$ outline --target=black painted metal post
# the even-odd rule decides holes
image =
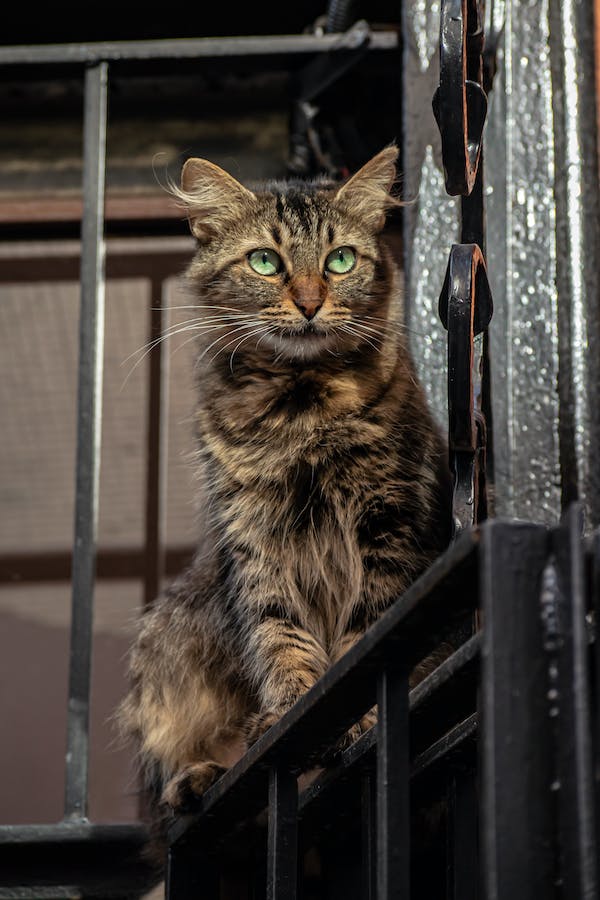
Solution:
[[[596,628],[594,647],[594,663],[595,677],[594,688],[595,700],[593,712],[594,718],[594,774],[595,796],[596,826],[596,840],[600,842],[600,529],[593,534],[591,541],[591,551],[592,555],[591,570],[592,607]],[[600,881],[600,871],[598,875]]]
[[[376,857],[376,823],[377,819],[376,806],[376,780],[373,772],[367,772],[362,776],[361,791],[362,837],[362,895],[365,900],[376,900],[376,880],[377,874]]]
[[[447,900],[476,900],[480,896],[479,885],[478,822],[478,803],[475,771],[465,771],[454,773],[451,777],[448,794],[447,875]]]
[[[440,11],[440,82],[433,99],[433,110],[440,130],[446,189],[450,195],[461,195],[461,244],[453,245],[440,301],[441,318],[449,333],[449,448],[455,488],[453,515],[455,530],[470,526],[487,518],[486,469],[486,443],[488,435],[485,415],[490,413],[486,330],[492,313],[491,295],[485,272],[485,233],[482,164],[482,137],[487,111],[487,97],[483,88],[482,52],[484,39],[481,21],[483,5],[477,0],[443,0]],[[478,316],[478,308],[481,304],[487,313],[467,335],[469,348],[452,347],[458,331],[451,321],[452,306],[464,320],[465,298],[456,290],[452,270],[458,267],[458,257],[467,253],[473,257],[471,301],[472,315]],[[467,359],[471,364],[468,380],[460,383],[454,378],[456,366],[465,371]],[[470,407],[470,412],[461,409],[454,416],[452,407],[457,401]],[[462,422],[469,434],[455,432]]]
[[[276,765],[270,772],[269,785],[269,811],[267,865],[267,900],[295,900],[297,893],[297,814],[298,795],[297,778],[284,768]]]
[[[557,726],[556,730],[558,754],[555,785],[558,804],[558,817],[564,896],[587,900],[597,898],[597,855],[594,816],[594,781],[592,767],[592,728],[590,714],[590,657],[586,626],[586,590],[582,538],[582,507],[573,503],[565,513],[564,522],[554,533],[554,545],[558,578],[557,602],[560,627],[560,642],[557,655],[558,673],[555,704]]]
[[[176,848],[171,847],[168,853],[166,871],[165,900],[218,900],[220,894],[219,877],[216,865],[212,859],[202,853],[200,848],[185,844]]]
[[[484,897],[488,900],[537,900],[554,897],[554,842],[552,734],[547,702],[547,658],[542,613],[547,606],[545,574],[550,539],[542,526],[493,521],[483,525],[480,576],[480,593],[483,600],[482,687],[482,748],[481,807]]]
[[[409,757],[409,725],[408,680],[406,672],[400,669],[390,668],[381,673],[378,684],[377,767],[377,900],[408,900],[410,893]]]
[[[479,337],[491,319],[493,308],[484,260],[477,244],[458,244],[452,246],[439,306],[441,319],[448,332],[448,398],[450,462],[454,478],[453,521],[456,533],[486,518],[485,487],[481,481],[485,476],[485,422],[482,415],[481,402],[482,393],[481,344]]]
[[[104,195],[108,72],[107,63],[102,62],[85,70],[83,205],[81,240],[81,290],[78,387],[76,495],[72,580],[72,608],[65,797],[65,818],[78,819],[87,817],[88,739],[92,633],[100,454],[102,373],[104,325]]]

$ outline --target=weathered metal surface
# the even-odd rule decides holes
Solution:
[[[497,50],[495,75],[484,136],[487,257],[490,285],[497,304],[490,336],[496,513],[548,523],[559,521],[562,506],[578,495],[584,502],[589,525],[600,521],[600,471],[593,459],[600,431],[598,358],[593,349],[600,342],[598,290],[598,193],[591,15],[591,5],[544,0],[537,4],[494,0],[486,5],[486,52]],[[429,0],[412,0],[404,5],[404,162],[408,197],[417,197],[406,216],[406,291],[407,321],[419,371],[442,427],[445,419],[443,335],[435,318],[435,302],[448,250],[458,235],[457,203],[445,197],[439,141],[428,103],[438,81],[435,35],[439,28],[440,3]]]
[[[433,108],[436,121],[440,129],[446,189],[448,194],[465,196],[471,193],[476,179],[481,148],[483,131],[487,110],[487,98],[481,84],[481,53],[483,34],[477,0],[446,0],[441,7],[440,38],[440,83],[433,97]]]
[[[134,61],[200,59],[227,57],[241,57],[319,53],[325,51],[348,50],[348,42],[338,34],[300,35],[287,35],[207,37],[192,39],[99,42],[74,44],[22,45],[0,47],[0,65],[93,64],[103,61]],[[393,31],[373,32],[370,37],[371,50],[390,50],[398,47],[398,35]],[[363,34],[357,34],[356,41],[360,43]]]
[[[451,470],[454,478],[453,517],[455,531],[472,526],[486,517],[485,469],[486,425],[482,405],[483,348],[482,333],[489,325],[493,308],[483,255],[477,243],[452,245],[445,279],[440,298],[440,317],[448,332],[448,434]]]
[[[439,47],[440,3],[427,0],[414,0],[403,5],[403,47],[404,113],[403,130],[405,199],[410,201],[405,210],[405,288],[406,322],[417,369],[440,427],[445,433],[447,426],[447,388],[446,334],[438,314],[438,296],[444,278],[450,246],[460,240],[460,201],[446,195],[441,153],[441,140],[430,103],[439,83]]]
[[[493,26],[499,34],[496,80],[490,96],[490,109],[486,137],[486,203],[489,255],[488,259],[489,279],[497,302],[493,329],[490,333],[495,452],[496,512],[547,522],[556,521],[560,514],[560,484],[558,374],[558,298],[556,288],[556,213],[553,194],[554,147],[547,0],[533,7],[508,2],[498,13]]]
[[[88,801],[89,711],[91,676],[91,653],[98,511],[98,494],[100,459],[103,350],[104,340],[104,197],[108,80],[107,63],[100,63],[85,72],[83,216],[82,220],[81,291],[78,393],[76,496],[72,578],[72,610],[65,780],[65,818],[79,819],[87,817]]]
[[[553,896],[556,859],[553,844],[552,758],[549,749],[552,731],[547,708],[547,674],[542,624],[538,602],[544,569],[549,551],[548,531],[544,528],[527,523],[509,523],[489,521],[483,529],[480,574],[480,587],[483,612],[482,677],[481,808],[482,866],[483,896],[488,900],[534,900]]]
[[[592,3],[579,0],[550,0],[549,16],[550,56],[553,97],[552,107],[555,142],[554,190],[556,210],[559,370],[561,460],[563,506],[577,497],[583,500],[588,525],[600,524],[600,467],[598,463],[598,443],[600,436],[600,290],[598,284],[600,257],[600,239],[597,118],[596,112],[594,23]]]
[[[479,0],[442,0],[440,16],[440,82],[432,101],[434,116],[440,131],[446,193],[461,196],[461,243],[452,245],[439,304],[440,319],[448,332],[448,438],[450,465],[454,483],[452,513],[455,533],[486,518],[488,511],[486,481],[486,449],[487,437],[486,414],[489,418],[489,388],[488,343],[484,340],[493,310],[484,257],[485,231],[482,183],[482,136],[487,110],[487,98],[483,88],[483,33]]]

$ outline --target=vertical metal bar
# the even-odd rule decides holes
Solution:
[[[450,467],[454,478],[452,513],[454,528],[458,530],[471,526],[486,516],[485,487],[485,423],[482,418],[481,404],[482,398],[482,343],[481,332],[488,326],[492,313],[492,303],[483,259],[479,246],[475,244],[459,244],[452,247],[440,301],[440,316],[448,331],[448,402]],[[482,476],[481,486],[479,482],[480,471]]]
[[[592,551],[592,605],[596,630],[594,645],[595,692],[594,715],[594,733],[595,743],[594,752],[595,776],[596,840],[598,844],[596,856],[600,858],[600,529],[593,534],[591,543]],[[600,878],[600,871],[597,876]]]
[[[150,302],[150,342],[157,341],[149,355],[149,381],[147,421],[146,501],[145,524],[145,552],[144,603],[147,607],[159,592],[165,568],[165,522],[166,518],[165,501],[168,429],[167,425],[168,405],[168,355],[160,338],[168,326],[168,308],[166,304],[164,283],[153,278],[151,283]]]
[[[201,897],[210,900],[219,900],[220,890],[218,871],[213,859],[207,856],[198,849],[186,845],[169,848],[167,859],[165,889],[165,900],[197,900]]]
[[[267,865],[267,900],[295,900],[297,893],[297,808],[298,794],[296,777],[282,767],[275,767],[270,771],[269,786],[269,811]]]
[[[562,869],[565,896],[591,900],[597,897],[597,880],[594,825],[594,799],[592,763],[592,728],[590,718],[589,651],[586,626],[586,592],[582,538],[582,508],[574,503],[565,514],[564,523],[554,531],[554,544],[559,582],[558,599],[561,642],[558,656],[557,709],[557,791]]]
[[[461,198],[461,243],[477,243],[485,257],[486,250],[485,237],[485,224],[483,182],[483,150],[479,159],[477,175],[473,189],[469,195]]]
[[[108,66],[104,61],[85,71],[84,126],[83,211],[81,238],[81,287],[79,353],[77,435],[77,462],[72,587],[72,606],[65,795],[65,817],[77,819],[87,816],[88,737],[92,634],[101,430],[101,400],[104,324],[104,242],[103,238]]]
[[[408,900],[410,893],[409,762],[409,731],[408,676],[403,670],[391,669],[380,674],[378,685],[377,700],[378,705],[377,776],[377,900]]]
[[[376,781],[373,773],[367,772],[362,776],[361,791],[362,859],[362,891],[361,896],[366,900],[376,900],[376,878],[377,874],[376,853]]]
[[[557,268],[558,310],[560,424],[562,492],[563,507],[577,497],[584,504],[588,524],[600,524],[600,469],[597,463],[597,448],[600,437],[600,362],[596,353],[589,350],[600,344],[600,307],[597,294],[597,274],[600,263],[600,224],[598,218],[600,199],[596,114],[593,3],[579,0],[549,0],[550,52],[553,97],[552,108],[555,143],[554,193],[556,205]]]
[[[553,819],[551,731],[547,708],[547,668],[540,602],[543,575],[549,549],[546,529],[536,525],[490,521],[482,527],[482,558],[480,568],[480,589],[483,602],[482,686],[482,822],[484,893],[486,900],[534,900],[554,896]]]
[[[485,136],[485,181],[487,256],[491,292],[498,300],[490,335],[490,363],[493,388],[495,507],[497,514],[555,524],[560,515],[559,399],[556,390],[559,369],[557,319],[558,303],[556,284],[557,250],[555,227],[553,98],[547,0],[532,5],[514,0],[488,0],[485,5],[488,18],[485,45],[497,48],[497,69],[491,93]]]
[[[479,895],[478,812],[477,794],[474,771],[455,773],[452,777],[449,787],[448,798],[448,830],[447,841],[448,877],[447,894],[448,900],[477,900]]]
[[[486,327],[480,339],[481,347],[478,353],[480,369],[481,395],[481,409],[485,426],[485,444],[482,450],[481,478],[483,482],[481,494],[487,508],[476,518],[480,521],[493,513],[494,490],[489,489],[489,502],[486,487],[494,485],[494,463],[493,418],[490,363],[489,354],[490,338]],[[485,230],[484,173],[484,150],[480,154],[476,179],[471,194],[461,199],[461,243],[477,243],[485,260],[487,252]]]

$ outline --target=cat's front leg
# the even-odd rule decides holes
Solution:
[[[246,632],[243,654],[244,663],[258,697],[259,710],[249,723],[247,740],[249,745],[256,740],[306,693],[326,671],[330,664],[328,654],[316,638],[297,623],[278,604],[270,603],[263,607],[263,612]]]
[[[329,755],[334,760],[338,753],[346,749],[377,723],[377,709],[375,705],[369,710],[353,725],[347,731],[336,744]],[[331,659],[333,664],[343,657],[363,636],[370,620],[366,613],[365,616],[357,616],[356,624],[336,641],[331,648]]]

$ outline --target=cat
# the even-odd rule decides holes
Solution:
[[[397,269],[382,237],[387,212],[399,203],[391,193],[396,174],[397,147],[389,145],[342,184],[275,182],[254,192],[208,160],[188,159],[176,194],[185,204],[198,248],[187,274],[197,305],[197,318],[189,324],[198,331],[197,469],[205,490],[202,545],[190,566],[142,617],[139,633],[130,655],[130,689],[118,713],[124,731],[138,741],[143,768],[159,780],[158,801],[177,811],[186,808],[359,639],[368,627],[448,545],[451,530],[450,483],[444,444],[429,411],[407,347]]]

